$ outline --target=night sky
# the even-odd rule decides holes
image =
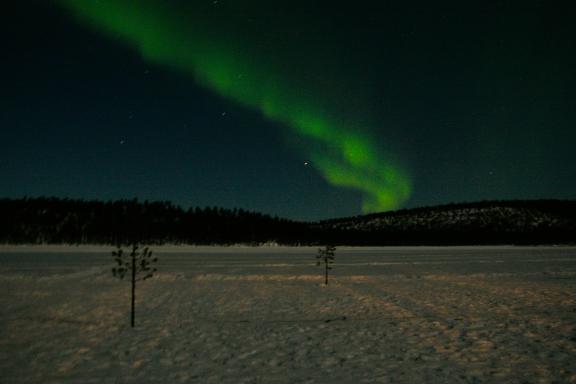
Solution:
[[[365,1],[361,2],[225,0],[49,0],[5,2],[2,6],[0,80],[0,197],[49,196],[105,200],[136,197],[141,200],[170,200],[183,206],[237,207],[295,219],[317,219],[452,202],[503,199],[576,198],[576,43],[576,25],[571,12],[557,1]]]

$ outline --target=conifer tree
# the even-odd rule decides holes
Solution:
[[[153,273],[157,271],[157,269],[151,266],[157,262],[158,258],[152,258],[152,252],[147,246],[140,252],[138,252],[139,246],[135,243],[132,247],[130,254],[124,252],[120,245],[117,250],[112,252],[112,255],[117,265],[112,270],[113,276],[122,280],[129,274],[131,281],[131,327],[133,328],[135,324],[135,304],[136,282],[145,280],[153,276]]]
[[[319,266],[323,263],[325,267],[325,285],[328,285],[328,271],[333,268],[329,266],[334,263],[336,247],[331,245],[326,245],[324,249],[320,248],[316,257],[316,265]]]

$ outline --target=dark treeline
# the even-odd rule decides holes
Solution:
[[[175,243],[198,244],[230,244],[239,243],[258,244],[268,242],[276,242],[280,244],[291,244],[307,238],[307,225],[240,209],[206,208],[193,208],[186,210],[169,202],[141,202],[135,199],[106,202],[50,198],[25,198],[21,199],[0,199],[0,242],[9,243],[54,244],[60,243],[79,244],[127,244],[135,242],[154,244]]]
[[[126,244],[136,242],[151,244],[252,244],[274,243],[289,245],[467,245],[492,244],[576,244],[576,200],[491,201],[411,209],[310,223],[297,222],[239,209],[207,208],[193,208],[186,210],[169,202],[153,202],[133,200],[123,200],[106,202],[50,198],[24,198],[20,199],[0,199],[0,242],[15,244]]]

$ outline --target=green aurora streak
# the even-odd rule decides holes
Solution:
[[[364,129],[328,113],[321,96],[313,89],[304,89],[285,79],[281,70],[277,69],[266,59],[259,60],[258,53],[243,46],[240,50],[231,39],[209,23],[201,19],[191,22],[162,6],[162,2],[119,0],[58,0],[84,23],[89,23],[92,27],[126,43],[138,50],[145,60],[178,70],[193,76],[196,81],[222,96],[248,107],[258,109],[266,118],[282,123],[306,142],[300,144],[304,156],[309,159],[329,183],[358,190],[363,193],[363,212],[383,211],[397,208],[408,199],[411,191],[411,183],[406,173],[374,145],[376,141]]]

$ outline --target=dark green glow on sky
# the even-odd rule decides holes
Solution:
[[[275,44],[267,44],[264,39],[256,39],[257,32],[230,24],[230,17],[220,21],[200,6],[182,7],[189,13],[182,16],[160,2],[117,0],[61,0],[62,4],[83,23],[129,45],[150,62],[188,74],[208,89],[241,105],[259,110],[266,118],[280,123],[285,127],[287,136],[296,136],[298,140],[286,140],[333,185],[358,190],[363,194],[363,211],[370,212],[398,208],[410,197],[412,183],[405,168],[392,155],[395,149],[381,142],[370,133],[374,130],[374,120],[361,108],[356,108],[362,100],[346,101],[346,81],[335,80],[329,67],[330,54],[324,58],[321,46],[315,51],[308,47],[303,48],[302,55],[310,54],[311,58],[294,61],[305,65],[299,71],[289,68],[291,63],[274,58],[276,52],[280,58],[286,53],[276,51]],[[356,88],[350,93],[360,98]],[[298,53],[298,49],[292,49],[290,53]]]

